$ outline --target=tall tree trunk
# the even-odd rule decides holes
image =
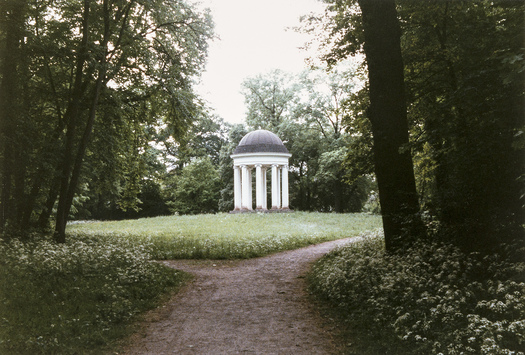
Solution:
[[[62,179],[58,176],[52,178],[52,181],[49,188],[47,197],[40,214],[37,223],[37,227],[44,230],[49,228],[50,217],[51,217],[53,207],[57,199],[59,193],[60,181]]]
[[[5,41],[2,50],[2,60],[0,94],[0,174],[2,178],[0,200],[0,234],[9,220],[13,220],[15,216],[16,191],[13,189],[16,176],[20,176],[17,166],[17,147],[18,143],[17,136],[18,121],[21,115],[20,104],[20,89],[19,66],[21,55],[21,44],[23,36],[25,5],[24,1],[9,1],[3,10],[5,18],[2,30],[5,36]]]
[[[65,243],[65,230],[69,209],[67,205],[71,171],[72,167],[72,154],[80,112],[80,104],[83,94],[83,68],[88,56],[87,48],[89,32],[89,24],[90,0],[84,0],[84,9],[82,17],[82,38],[79,46],[72,97],[65,114],[67,125],[66,140],[64,149],[63,162],[59,192],[59,200],[57,210],[55,233],[55,240],[60,243]]]
[[[55,232],[57,241],[61,242],[65,242],[65,230],[68,218],[81,173],[82,164],[84,159],[85,153],[89,143],[96,115],[96,110],[98,103],[104,80],[103,68],[98,79],[89,115],[86,124],[82,138],[78,145],[76,156],[68,186],[64,208],[64,210],[61,215],[63,219],[59,225],[57,221]]]
[[[394,0],[358,0],[362,13],[365,43],[364,48],[368,65],[370,93],[370,105],[368,114],[372,124],[374,148],[375,170],[378,184],[386,247],[390,253],[408,246],[420,230],[421,223],[416,216],[419,210],[412,160],[408,147],[408,128],[404,86],[403,65],[400,46],[400,32]]]
[[[342,213],[343,211],[343,184],[338,175],[333,185],[334,201],[334,211],[337,213]]]
[[[104,39],[101,45],[103,52],[100,58],[98,58],[100,66],[87,119],[81,139],[78,143],[76,152],[75,159],[72,165],[68,162],[65,162],[68,166],[66,183],[62,182],[60,191],[59,206],[57,213],[57,220],[55,230],[55,237],[58,242],[65,243],[65,231],[68,218],[81,173],[82,165],[86,150],[88,146],[93,128],[100,95],[106,81],[106,67],[107,47],[109,38],[110,22],[109,16],[108,1],[104,0],[104,20],[105,28]],[[84,25],[84,32],[83,45],[87,44],[87,31],[89,27],[88,21],[89,17],[89,0],[85,0]],[[72,167],[71,174],[68,169]]]

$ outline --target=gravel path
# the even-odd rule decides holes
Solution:
[[[176,260],[163,262],[168,266],[192,273],[196,277],[178,293],[164,306],[152,312],[148,317],[142,330],[131,338],[129,345],[124,349],[123,354],[314,354],[337,354],[341,352],[331,335],[334,325],[321,317],[309,300],[304,277],[312,263],[333,248],[349,242],[349,238],[276,254],[260,258],[238,261],[218,261]]]

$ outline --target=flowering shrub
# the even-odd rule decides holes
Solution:
[[[95,239],[85,238],[60,245],[44,239],[25,242],[16,239],[0,243],[0,354],[37,353],[98,353],[100,349],[124,333],[129,322],[137,313],[153,306],[160,295],[179,284],[183,274],[150,261],[149,245],[132,244],[124,240],[99,242]]]
[[[402,255],[389,255],[385,253],[380,232],[363,237],[363,241],[346,246],[331,253],[315,265],[311,277],[311,286],[313,291],[333,302],[346,314],[346,320],[380,348],[405,354],[522,354],[525,347],[525,283],[518,280],[524,269],[524,263],[507,263],[498,256],[484,257],[474,254],[466,255],[453,246],[436,244],[419,244]]]

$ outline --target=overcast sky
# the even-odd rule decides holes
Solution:
[[[244,121],[245,115],[244,97],[240,94],[242,80],[275,69],[281,69],[287,71],[299,71],[305,68],[304,60],[308,55],[298,48],[305,43],[306,37],[288,28],[299,25],[299,16],[315,11],[319,12],[324,6],[317,0],[202,0],[203,6],[210,7],[215,24],[215,33],[221,38],[210,44],[207,68],[202,77],[202,81],[197,90],[215,111],[220,116],[226,121],[232,123],[240,123]]]

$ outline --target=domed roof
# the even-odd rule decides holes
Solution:
[[[237,147],[232,154],[253,153],[266,152],[285,153],[289,153],[287,149],[284,145],[279,137],[273,133],[269,131],[265,130],[257,130],[249,133],[244,136]]]

